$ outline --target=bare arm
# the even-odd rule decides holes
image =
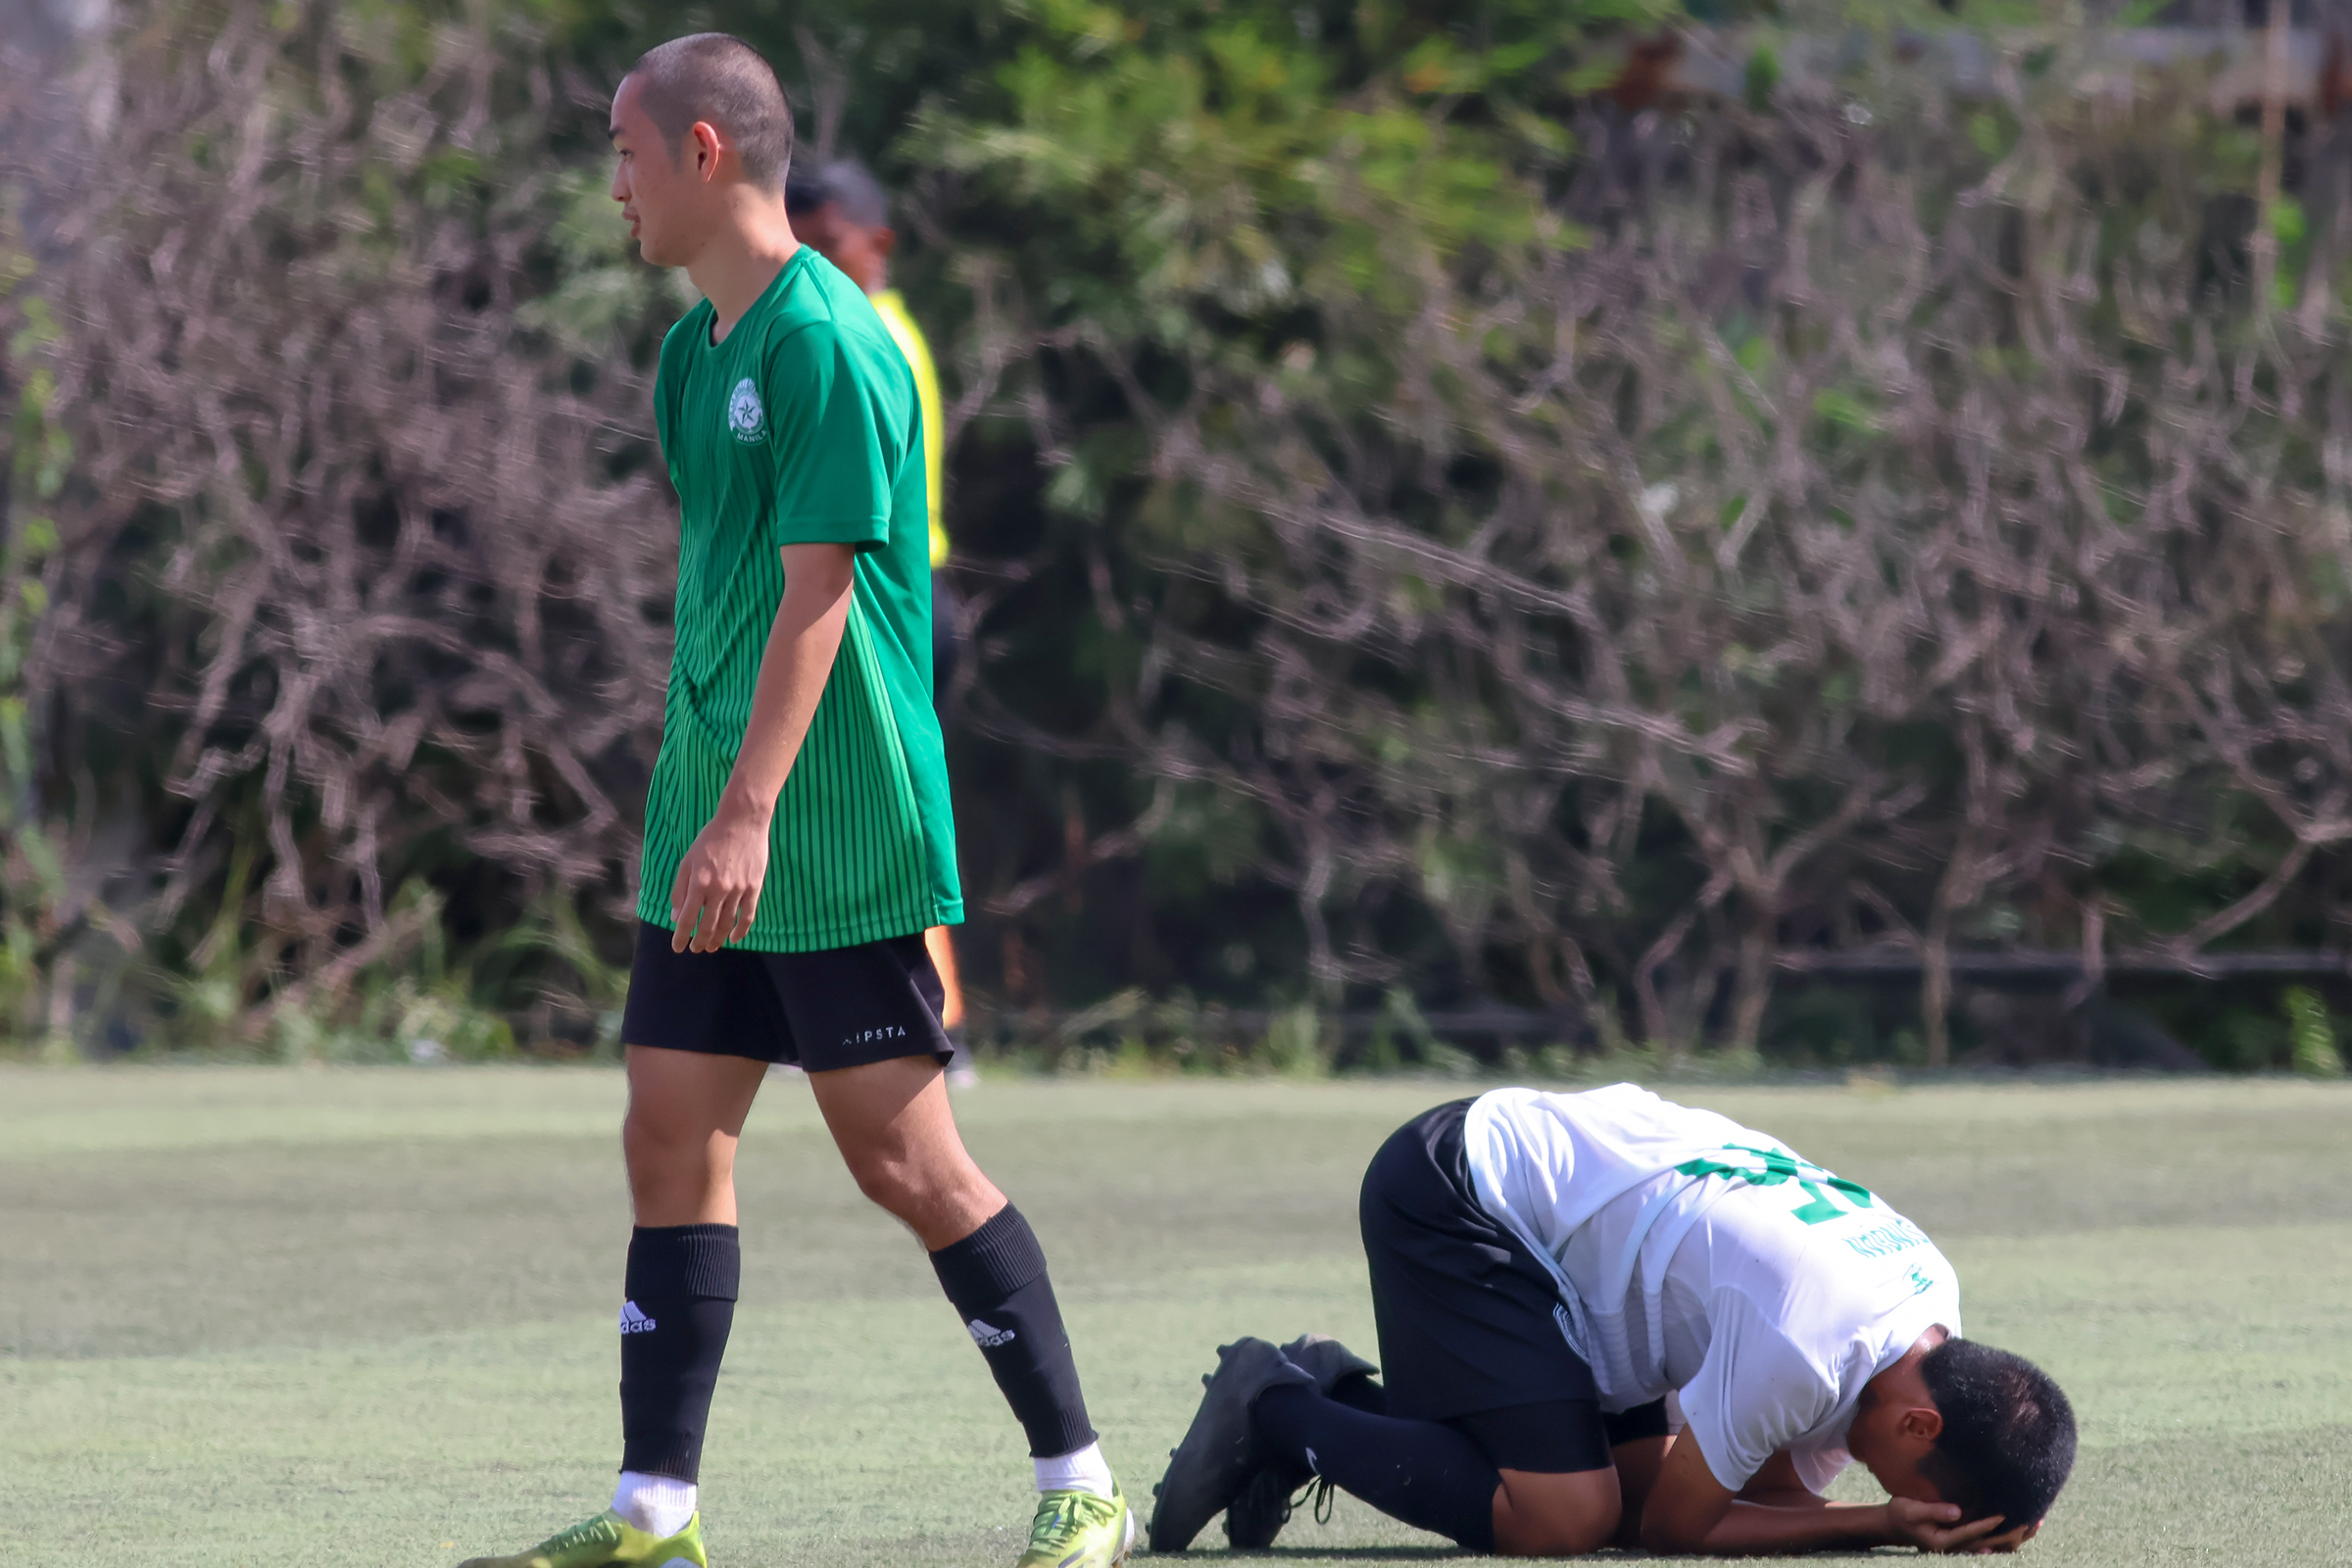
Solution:
[[[843,544],[797,544],[780,549],[786,585],[762,657],[745,736],[716,811],[682,858],[670,893],[674,952],[711,952],[744,935],[754,920],[767,866],[768,831],[776,802],[806,737],[836,659],[852,601],[854,552]]]
[[[1894,1498],[1884,1504],[1832,1504],[1796,1488],[1808,1501],[1778,1502],[1788,1492],[1780,1483],[1796,1481],[1793,1465],[1769,1466],[1760,1494],[1777,1497],[1773,1504],[1748,1501],[1720,1485],[1688,1431],[1674,1442],[1642,1512],[1642,1544],[1653,1552],[1743,1555],[1908,1544],[1938,1553],[2012,1549],[2033,1533],[2028,1529],[1995,1536],[2000,1520],[1986,1519],[1959,1525],[1961,1510],[1955,1505]]]
[[[1771,1506],[1812,1509],[1830,1506],[1827,1500],[1805,1486],[1788,1451],[1785,1449],[1774,1453],[1738,1494],[1736,1500]]]

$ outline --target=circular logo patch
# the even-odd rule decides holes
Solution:
[[[765,431],[764,409],[753,380],[745,376],[734,388],[729,401],[727,415],[729,426],[738,440],[747,443],[758,443],[763,439]]]

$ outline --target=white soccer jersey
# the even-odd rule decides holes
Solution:
[[[1950,1264],[1918,1228],[1865,1190],[1806,1161],[1779,1141],[1711,1112],[1677,1105],[1629,1083],[1576,1095],[1499,1089],[1475,1101],[1464,1125],[1468,1162],[1480,1204],[1553,1268],[1562,1300],[1555,1316],[1567,1341],[1592,1367],[1606,1409],[1623,1410],[1678,1392],[1682,1413],[1718,1482],[1737,1492],[1776,1450],[1788,1449],[1805,1484],[1819,1492],[1851,1460],[1843,1446],[1861,1389],[1936,1324],[1960,1334],[1958,1283]]]

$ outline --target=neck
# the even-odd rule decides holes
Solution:
[[[713,342],[722,341],[743,315],[751,309],[801,246],[790,225],[781,196],[739,185],[729,190],[730,210],[710,240],[686,267],[691,282],[711,302],[714,312]]]

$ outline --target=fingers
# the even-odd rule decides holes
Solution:
[[[698,846],[690,850],[679,867],[679,890],[673,897],[673,953],[713,952],[720,942],[717,905],[720,895],[710,864]]]
[[[694,928],[686,907],[686,901],[691,883],[690,874],[697,864],[691,852],[682,859],[674,877],[668,900],[673,931],[672,953],[684,953]]]
[[[717,952],[733,939],[738,915],[744,901],[743,891],[735,888],[722,888],[713,891],[708,906],[708,918],[698,934],[696,952]]]
[[[672,886],[670,904],[673,923],[672,952],[713,953],[748,936],[756,916],[765,869],[765,842],[741,843],[713,825],[695,841],[681,860]]]
[[[2004,1522],[1999,1516],[1989,1516],[1946,1530],[1933,1530],[1934,1549],[1942,1552],[1981,1552],[1989,1546],[1988,1539]]]
[[[758,888],[728,888],[706,862],[697,863],[690,858],[685,890],[676,901],[673,952],[713,953],[748,934],[757,910]]]
[[[1995,1538],[1980,1544],[1976,1549],[1981,1554],[2012,1554],[2026,1542],[2032,1539],[2037,1531],[2037,1524],[2006,1532]]]

